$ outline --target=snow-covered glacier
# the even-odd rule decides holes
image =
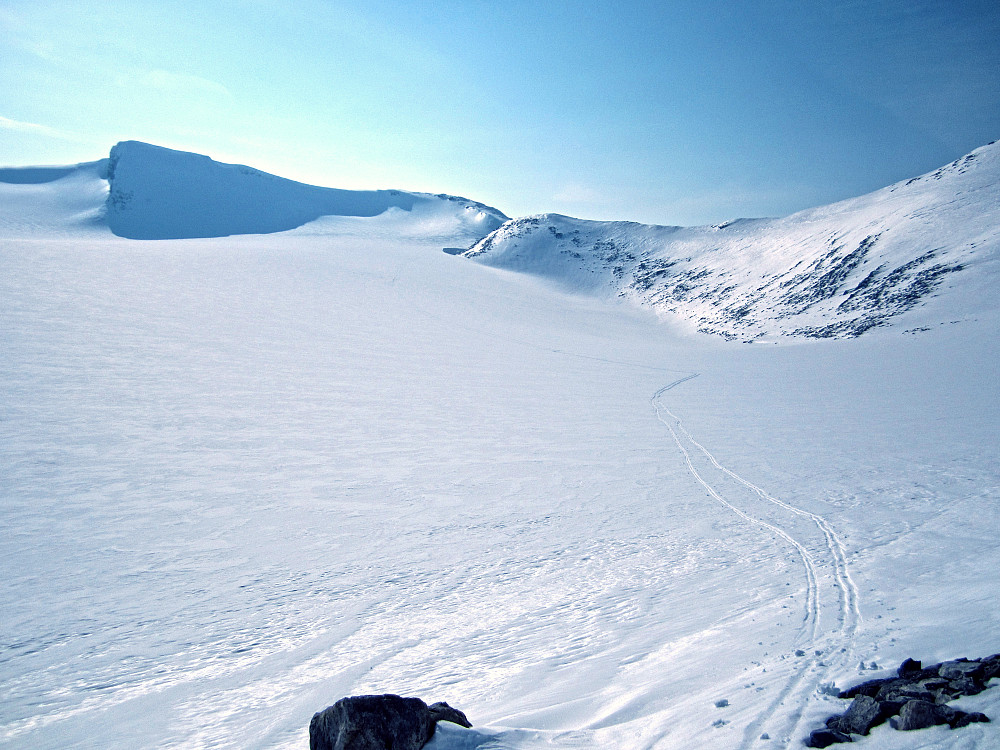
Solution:
[[[0,748],[304,748],[310,716],[344,695],[390,692],[449,702],[470,716],[473,730],[441,726],[431,748],[794,748],[830,714],[845,710],[832,688],[887,674],[907,656],[930,662],[1000,652],[996,573],[1000,565],[1000,400],[996,383],[1000,315],[993,267],[998,216],[992,147],[913,183],[791,218],[687,230],[597,224],[546,216],[492,233],[497,268],[440,252],[443,247],[472,247],[505,217],[470,200],[371,193],[350,205],[318,191],[292,224],[320,209],[331,212],[284,231],[245,222],[251,193],[269,196],[259,210],[293,217],[284,198],[303,188],[190,155],[125,143],[109,163],[0,172]],[[940,264],[954,266],[913,306],[852,339],[776,335],[855,319],[836,309],[874,272],[874,283],[934,251],[885,292],[910,288],[914,275]],[[1000,747],[1000,689],[994,687],[959,704],[993,717],[992,723],[900,733],[882,725],[857,744],[875,749]],[[718,289],[733,285],[751,311],[730,321]],[[232,209],[232,224],[195,210],[198,198]],[[721,302],[682,308],[682,283]],[[642,290],[633,283],[659,259],[674,263]],[[138,240],[114,234],[116,209],[128,215]],[[618,304],[620,294],[649,296],[654,305]],[[162,238],[174,231],[231,236]],[[697,326],[737,337],[695,334]]]

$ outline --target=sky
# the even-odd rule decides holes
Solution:
[[[0,0],[0,165],[66,164],[100,159],[120,140],[133,139],[206,154],[313,184],[356,189],[388,188],[457,194],[492,205],[512,216],[554,212],[586,218],[687,225],[714,223],[742,216],[776,216],[862,194],[940,166],[1000,136],[1000,3],[974,1],[787,0],[504,2],[425,0],[157,2]]]

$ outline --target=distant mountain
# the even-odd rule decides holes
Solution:
[[[501,225],[508,218],[498,210],[464,198],[394,190],[356,191],[311,186],[279,177],[245,166],[219,163],[206,156],[173,150],[134,141],[118,143],[111,151],[107,175],[111,187],[107,200],[107,223],[116,235],[139,239],[206,237],[285,231],[326,216],[373,217],[394,208],[409,212],[415,209],[443,210],[457,215],[465,226],[481,237]]]
[[[0,237],[111,232],[125,238],[148,240],[208,237],[298,230],[313,233],[348,231],[429,238],[468,250],[447,249],[485,264],[549,278],[567,289],[633,302],[694,330],[746,342],[788,337],[849,338],[889,324],[911,331],[973,317],[980,310],[997,308],[1000,273],[1000,144],[989,144],[938,170],[854,199],[776,219],[743,219],[712,226],[688,228],[580,220],[551,213],[510,220],[500,211],[465,198],[394,190],[356,191],[310,186],[243,166],[216,162],[208,157],[129,140],[115,145],[107,159],[70,167],[0,168]]]
[[[890,322],[917,327],[947,322],[950,316],[972,315],[984,306],[995,308],[1000,277],[1000,146],[993,143],[933,172],[860,197],[778,219],[737,220],[714,226],[690,228],[654,226],[625,222],[595,222],[548,214],[511,220],[462,254],[484,264],[548,277],[567,288],[631,300],[704,332],[746,341],[783,337],[853,337]],[[927,315],[916,314],[927,304]]]
[[[0,231],[35,234],[49,230],[64,231],[105,224],[114,234],[131,239],[176,239],[279,232],[297,228],[323,217],[372,217],[393,211],[411,214],[415,222],[440,232],[445,237],[473,242],[500,226],[508,218],[498,210],[461,197],[391,190],[357,191],[310,186],[244,166],[216,162],[209,157],[128,140],[113,147],[108,159],[72,167],[0,168]]]

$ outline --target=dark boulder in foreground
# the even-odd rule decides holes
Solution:
[[[871,728],[888,720],[895,729],[907,731],[946,724],[955,730],[971,723],[991,721],[985,714],[964,712],[946,705],[949,700],[982,692],[993,677],[1000,677],[1000,654],[973,660],[963,658],[923,667],[920,662],[909,658],[898,668],[896,677],[866,681],[839,693],[840,699],[854,699],[845,714],[828,717],[825,728],[814,730],[805,741],[806,747],[823,748],[833,744],[853,741],[852,735],[867,735]]]
[[[434,722],[445,721],[467,728],[471,728],[472,724],[463,712],[451,707],[445,702],[437,702],[429,706],[431,717]]]
[[[418,698],[404,698],[397,695],[388,694],[346,697],[313,716],[310,725],[310,750],[420,750],[433,736],[438,721],[448,721],[468,728],[472,726],[465,714],[443,702],[428,705]]]
[[[822,729],[814,730],[806,741],[806,746],[812,748],[825,748],[838,743],[854,742],[849,734],[845,734],[828,728]]]
[[[896,719],[892,720],[894,728],[901,730],[915,730],[937,725],[948,724],[952,729],[963,727],[976,722],[986,722],[990,721],[984,714],[976,712],[968,713],[958,710],[946,705],[932,703],[920,700],[912,700],[902,706]]]
[[[883,710],[881,704],[873,698],[865,695],[859,695],[854,700],[846,713],[841,716],[832,717],[827,720],[827,728],[846,735],[855,734],[867,735],[872,727],[884,721]]]

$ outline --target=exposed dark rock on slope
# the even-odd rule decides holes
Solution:
[[[849,338],[898,320],[940,294],[948,299],[931,323],[943,322],[957,310],[966,315],[982,302],[995,307],[995,287],[1000,278],[1000,146],[992,143],[936,171],[857,198],[777,219],[738,220],[714,226],[687,228],[643,225],[629,222],[593,222],[549,214],[510,220],[463,254],[485,264],[547,277],[569,289],[630,300],[705,333],[746,341],[783,336],[815,338]]]

